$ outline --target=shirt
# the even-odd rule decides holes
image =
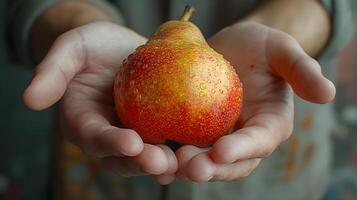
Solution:
[[[280,145],[273,155],[263,161],[253,174],[241,181],[229,182],[205,183],[201,184],[176,181],[165,190],[149,177],[122,178],[100,168],[97,160],[86,156],[78,148],[65,142],[62,143],[62,158],[59,163],[63,167],[62,188],[55,193],[65,199],[75,199],[79,197],[98,199],[141,199],[145,200],[158,199],[162,197],[168,200],[235,199],[319,199],[323,193],[327,184],[330,171],[331,153],[330,134],[334,126],[334,118],[331,105],[317,105],[308,103],[295,97],[295,126],[294,133],[288,141]],[[108,2],[97,0],[91,0],[90,3],[106,12],[119,22],[124,24],[143,35],[148,36],[163,22],[168,19],[178,18],[186,4],[192,5],[199,12],[192,20],[203,32],[207,38],[222,28],[237,21],[252,10],[258,1],[251,0],[241,1],[225,0],[221,1],[189,0],[183,1],[177,0],[163,1],[159,0],[141,1],[128,1],[120,0]],[[50,6],[55,4],[58,0],[28,0],[26,1],[11,1],[8,17],[9,30],[8,35],[12,39],[10,45],[13,57],[24,62],[31,61],[28,45],[28,38],[30,29],[37,16]],[[322,0],[323,4],[330,14],[333,28],[331,37],[326,47],[321,53],[318,59],[323,68],[323,72],[329,77],[333,78],[334,57],[346,42],[353,31],[352,0]]]

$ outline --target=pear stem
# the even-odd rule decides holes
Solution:
[[[184,10],[183,14],[180,19],[182,21],[189,21],[190,17],[192,16],[195,11],[196,10],[192,7],[187,5]]]

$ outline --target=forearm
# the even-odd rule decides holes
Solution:
[[[264,3],[242,21],[254,21],[285,32],[289,34],[296,39],[306,52],[311,56],[316,56],[325,45],[329,37],[331,28],[329,16],[318,0],[271,0]]]
[[[37,61],[39,61],[43,58],[54,41],[59,35],[69,30],[74,28],[91,22],[98,21],[112,21],[112,18],[101,10],[92,5],[85,2],[85,1],[65,0],[51,7],[41,14],[35,22],[32,27],[30,35],[30,46],[33,58]]]

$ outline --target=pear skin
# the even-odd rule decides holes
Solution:
[[[237,121],[242,107],[243,91],[242,84],[236,72],[231,64],[209,46],[201,32],[194,24],[188,21],[193,11],[192,7],[186,7],[185,11],[180,20],[172,20],[161,25],[155,32],[146,44],[138,47],[121,65],[115,79],[114,88],[114,96],[117,115],[125,127],[135,130],[146,143],[157,144],[173,141],[182,145],[189,144],[202,147],[211,145],[219,138],[228,133]]]

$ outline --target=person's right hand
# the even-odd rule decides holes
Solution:
[[[139,45],[143,44],[146,39],[130,30],[110,22],[97,22],[76,28],[63,34],[57,39],[44,59],[37,67],[33,79],[24,94],[25,105],[34,110],[41,110],[47,108],[57,102],[63,97],[60,109],[63,120],[66,138],[83,149],[87,153],[101,158],[106,167],[124,176],[134,176],[148,174],[154,175],[161,184],[166,184],[172,181],[177,168],[177,162],[175,154],[166,145],[156,145],[144,144],[140,137],[134,130],[118,128],[119,123],[115,114],[114,103],[112,97],[114,77],[122,61]]]

